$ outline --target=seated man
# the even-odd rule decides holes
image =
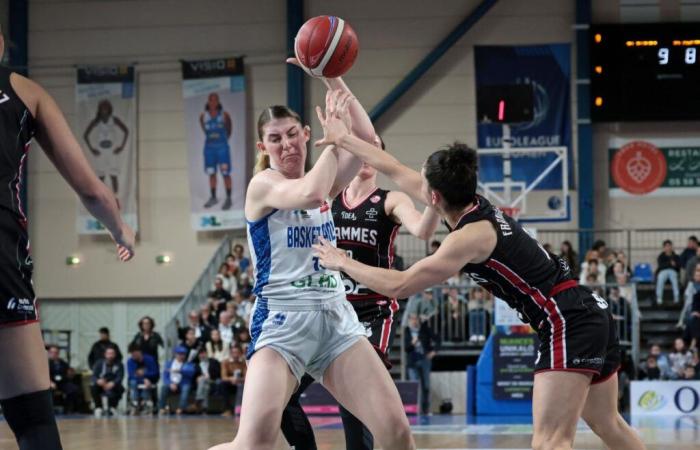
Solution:
[[[221,366],[218,360],[209,357],[206,348],[200,348],[198,356],[198,362],[196,377],[197,381],[196,404],[195,412],[200,413],[208,410],[209,404],[209,395],[213,387],[215,388],[221,378]]]
[[[141,412],[146,405],[147,413],[152,412],[153,405],[152,401],[153,391],[156,388],[159,377],[159,371],[157,361],[150,355],[144,354],[139,346],[132,344],[129,348],[130,357],[127,362],[127,369],[129,390],[130,394],[131,410],[132,414],[137,414]]]
[[[55,345],[48,345],[48,353],[50,376],[50,387],[54,394],[54,400],[59,396],[62,401],[65,413],[71,413],[75,411],[77,406],[80,392],[78,387],[72,380],[74,375],[72,370],[69,366],[67,362],[60,358],[59,351],[59,347]]]
[[[180,415],[187,406],[188,398],[193,383],[196,370],[195,364],[186,361],[188,350],[185,346],[179,345],[174,349],[175,358],[166,362],[163,374],[163,382],[159,402],[160,415],[164,415],[168,412],[167,403],[168,397],[171,392],[180,394],[179,404],[176,410],[176,414]]]
[[[95,406],[94,414],[98,418],[102,416],[103,408],[107,407],[107,411],[108,415],[115,415],[117,406],[124,392],[122,384],[124,373],[124,368],[122,363],[117,360],[117,355],[115,347],[108,347],[105,351],[104,358],[97,361],[92,369],[91,390]]]
[[[222,415],[229,416],[235,414],[236,398],[238,391],[238,387],[243,385],[245,379],[247,366],[243,350],[240,344],[231,342],[229,356],[221,365],[221,387],[223,391],[225,400],[225,411]]]

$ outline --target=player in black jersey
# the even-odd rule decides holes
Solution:
[[[0,356],[0,403],[5,417],[17,440],[20,450],[58,450],[62,448],[54,416],[47,359],[40,327],[37,303],[32,284],[32,263],[28,233],[28,221],[20,201],[21,183],[31,140],[35,137],[50,160],[79,196],[88,210],[108,228],[117,244],[120,258],[125,261],[133,256],[134,232],[121,221],[115,196],[94,174],[63,115],[50,95],[36,83],[0,65],[0,152],[3,156],[0,162]],[[0,60],[4,50],[4,42],[0,32]]]
[[[344,250],[352,258],[365,264],[385,268],[393,268],[394,250],[394,240],[401,225],[405,226],[410,233],[425,241],[432,236],[438,224],[439,216],[432,208],[426,207],[423,213],[416,210],[410,198],[403,192],[380,189],[377,185],[377,170],[364,163],[357,175],[345,189],[334,200],[331,207],[336,231],[338,249]],[[388,354],[398,321],[394,317],[399,308],[398,300],[373,291],[342,273],[347,297],[368,333],[368,338],[387,368],[391,368]],[[312,429],[299,402],[299,397],[314,380],[306,374],[297,392],[292,397],[283,415],[282,430],[288,442],[297,450],[314,450],[316,446]],[[370,450],[374,448],[373,435],[360,421],[340,405],[340,412],[345,434],[346,448],[350,450]],[[385,149],[383,141],[376,135],[375,146]]]
[[[618,390],[616,372],[620,364],[620,354],[613,320],[607,302],[587,288],[578,285],[565,261],[547,252],[513,220],[476,193],[477,179],[477,153],[465,145],[457,143],[428,157],[421,174],[402,165],[388,153],[372,151],[372,147],[345,132],[335,135],[331,129],[317,145],[334,144],[344,148],[387,175],[411,196],[432,206],[441,214],[451,231],[435,253],[421,260],[403,272],[364,265],[323,241],[316,247],[322,264],[326,267],[342,271],[368,287],[390,297],[405,297],[441,282],[458,271],[466,272],[479,284],[506,301],[537,332],[541,342],[533,392],[533,449],[571,449],[579,416],[583,418],[611,449],[645,449],[644,444],[617,411]]]

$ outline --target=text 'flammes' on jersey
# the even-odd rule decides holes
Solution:
[[[287,248],[310,248],[316,241],[319,236],[321,236],[325,239],[332,242],[336,240],[334,223],[331,220],[319,226],[301,226],[287,227]]]
[[[351,241],[368,244],[368,245],[377,246],[377,237],[378,231],[375,229],[371,229],[360,227],[343,226],[341,227],[335,227],[336,235],[339,240]]]

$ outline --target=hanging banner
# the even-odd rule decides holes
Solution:
[[[531,46],[475,46],[474,57],[477,94],[484,87],[495,86],[532,85],[534,101],[534,112],[532,121],[509,124],[512,147],[568,147],[569,180],[573,179],[572,174],[570,91],[570,44],[550,44]],[[557,158],[552,152],[511,157],[513,180],[523,180],[529,185]],[[482,149],[491,148],[502,148],[503,124],[485,121],[477,116],[478,147]],[[497,182],[503,180],[503,164],[501,155],[490,155],[479,157],[479,176],[481,182]],[[537,190],[562,189],[562,174],[560,163],[538,183],[533,187]]]
[[[185,124],[188,146],[189,175],[191,206],[191,225],[196,230],[206,230],[240,228],[245,226],[244,207],[247,162],[246,157],[246,98],[243,58],[190,61],[182,61]]]
[[[700,195],[700,140],[679,138],[655,139],[626,139],[617,137],[611,139],[608,153],[610,170],[609,181],[610,195],[616,197],[646,196],[651,197],[696,196]]]
[[[98,176],[115,194],[121,209],[123,220],[135,230],[138,230],[138,216],[137,191],[136,114],[135,78],[133,66],[88,66],[77,69],[76,102],[77,124],[77,134],[82,137],[81,143],[89,162]],[[106,228],[96,219],[91,216],[80,202],[76,226],[79,234],[108,234]]]

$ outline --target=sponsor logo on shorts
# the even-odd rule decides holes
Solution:
[[[597,357],[593,358],[576,358],[573,360],[573,364],[576,365],[602,366],[604,361],[603,362],[603,358]]]
[[[272,323],[277,326],[279,326],[283,325],[286,319],[286,314],[282,313],[283,312],[278,312],[273,318]]]
[[[667,401],[664,396],[652,390],[644,392],[639,399],[638,404],[643,410],[648,411],[656,411],[662,409],[666,405]]]
[[[10,100],[10,98],[7,94],[3,93],[0,89],[0,104],[4,103]]]
[[[15,311],[26,312],[30,313],[34,312],[34,306],[31,300],[24,298],[17,299],[13,297],[7,302],[6,309],[10,311]]]

